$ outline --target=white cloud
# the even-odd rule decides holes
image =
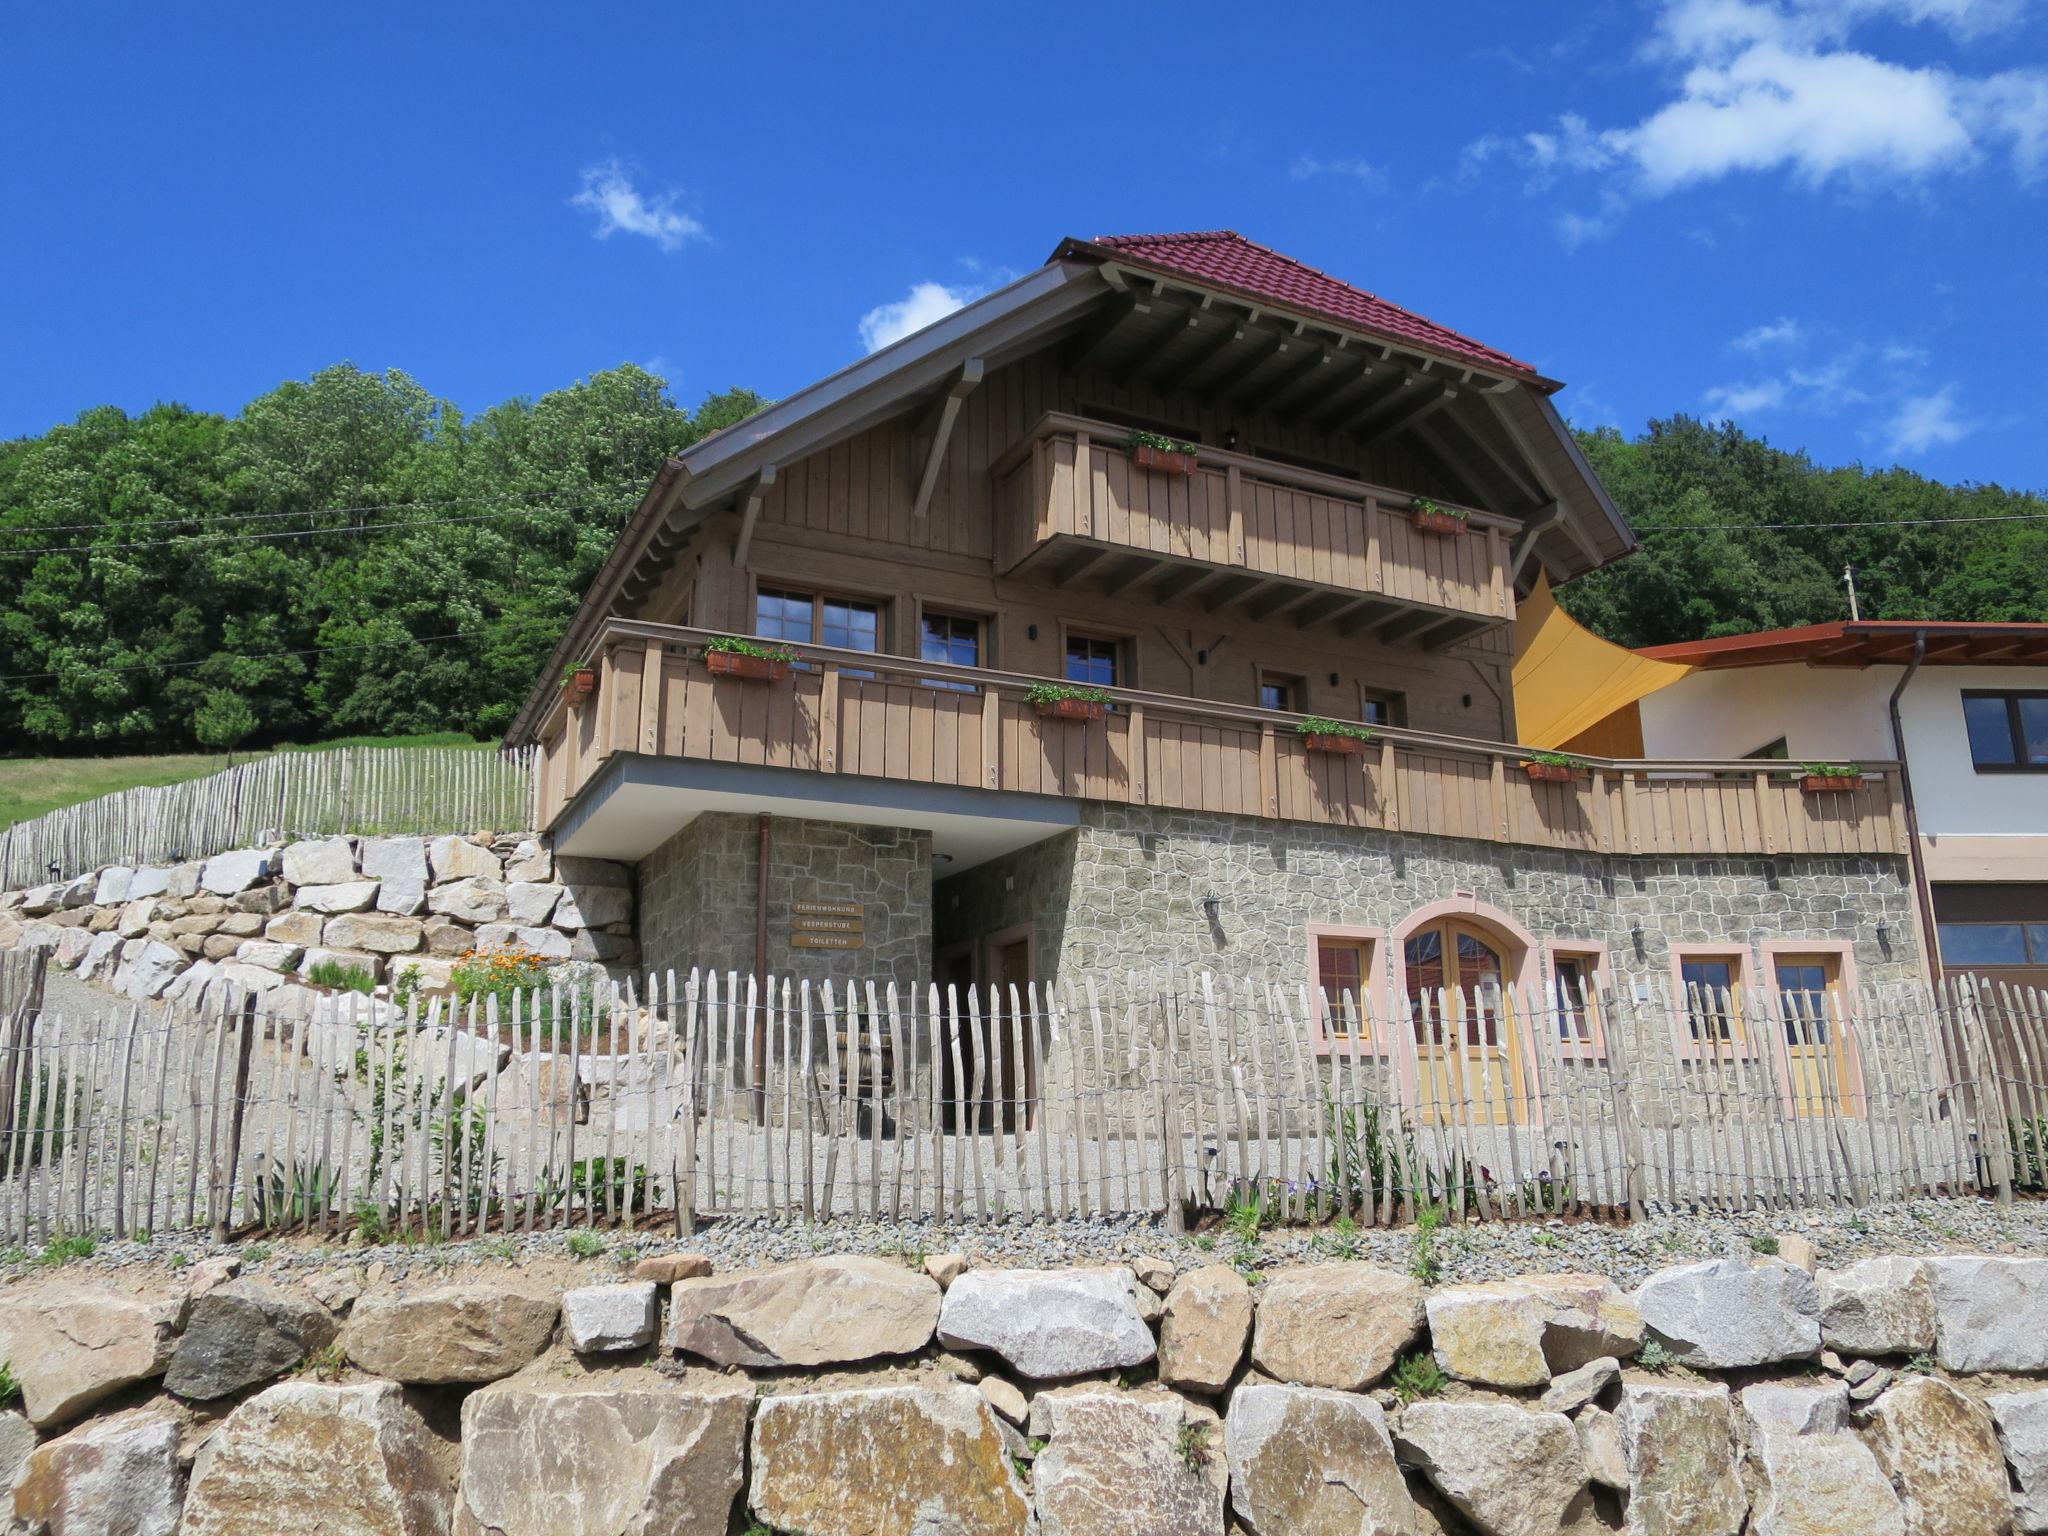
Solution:
[[[1966,41],[2002,30],[2021,16],[2021,0],[1666,0],[1643,58],[1674,73],[1670,97],[1635,123],[1599,129],[1577,114],[1563,114],[1549,127],[1515,136],[1487,135],[1462,151],[1457,181],[1468,185],[1493,161],[1518,164],[1530,191],[1541,191],[1565,174],[1607,173],[1603,186],[1608,205],[1598,221],[1579,214],[1554,221],[1560,238],[1574,246],[1616,223],[1628,196],[1653,196],[1743,173],[1785,173],[1812,187],[1832,182],[1918,181],[1977,165],[2002,149],[2024,179],[2048,172],[2048,69],[2015,69],[1973,78],[1942,67],[1901,64],[1846,45],[1853,30],[1876,19],[1935,25]]]
[[[1780,379],[1767,379],[1756,382],[1726,385],[1710,389],[1706,392],[1705,401],[1709,409],[1725,416],[1747,415],[1780,409],[1785,404],[1786,384]]]
[[[915,283],[904,298],[875,307],[861,317],[858,328],[864,346],[871,354],[932,324],[977,298],[986,290],[971,286],[949,286],[932,280]]]
[[[1386,170],[1363,159],[1354,157],[1326,159],[1304,154],[1296,157],[1289,170],[1290,179],[1297,182],[1328,176],[1355,181],[1365,190],[1377,193],[1387,191],[1391,184]]]
[[[1758,325],[1733,339],[1731,345],[1738,350],[1755,351],[1774,346],[1798,344],[1804,334],[1798,321],[1790,317],[1782,316],[1774,321]]]
[[[1963,415],[1955,399],[1955,386],[1951,384],[1929,394],[1913,396],[1905,400],[1887,424],[1891,452],[1896,453],[1920,453],[1930,448],[1952,445],[1972,433],[1978,424]]]
[[[597,215],[594,238],[605,239],[618,232],[651,238],[662,250],[672,252],[691,240],[707,238],[701,223],[674,207],[676,194],[669,191],[650,197],[637,190],[624,164],[615,158],[583,169],[581,190],[569,200],[572,206]]]

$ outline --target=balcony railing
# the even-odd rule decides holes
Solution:
[[[1167,474],[1138,467],[1124,444],[1123,428],[1053,413],[992,467],[997,515],[997,568],[1009,575],[1042,575],[1064,586],[1078,580],[1116,590],[1149,578],[1170,598],[1198,597],[1212,607],[1238,603],[1259,619],[1285,609],[1292,621],[1332,624],[1347,634],[1369,629],[1435,646],[1513,621],[1515,593],[1507,571],[1513,521],[1464,508],[1463,533],[1427,532],[1414,524],[1410,494],[1228,451],[1202,448],[1190,474]]]
[[[1111,710],[1098,721],[1040,718],[1026,696],[1032,677],[821,647],[796,647],[804,659],[785,681],[764,683],[710,675],[703,658],[708,631],[614,620],[601,632],[594,656],[598,690],[581,703],[563,697],[542,729],[537,798],[542,826],[552,826],[607,759],[621,752],[1033,794],[1592,852],[1646,855],[1894,854],[1906,848],[1894,764],[1875,764],[1851,790],[1808,793],[1784,768],[1751,761],[1622,761],[1591,758],[1569,783],[1534,782],[1523,771],[1527,748],[1402,730],[1384,729],[1357,755],[1311,751],[1297,729],[1301,716],[1130,690],[1110,690]]]

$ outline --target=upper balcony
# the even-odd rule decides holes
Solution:
[[[1508,560],[1516,521],[1468,508],[1457,532],[1425,532],[1410,515],[1411,494],[1227,450],[1200,447],[1192,472],[1172,475],[1138,467],[1125,444],[1125,428],[1052,412],[993,467],[998,572],[1115,593],[1145,581],[1158,601],[1197,602],[1211,610],[1240,605],[1256,621],[1283,614],[1305,628],[1325,624],[1344,637],[1368,633],[1433,649],[1512,622],[1516,607]]]
[[[566,852],[638,858],[700,808],[739,809],[965,830],[1009,816],[1024,840],[1056,830],[1045,818],[1080,801],[1159,807],[1588,852],[1663,856],[1897,854],[1906,849],[1895,764],[1869,765],[1853,788],[1808,792],[1782,762],[1585,760],[1568,782],[1536,782],[1524,769],[1526,747],[1385,728],[1357,754],[1314,750],[1293,714],[1116,688],[1102,719],[1041,718],[1026,695],[1034,677],[806,645],[790,674],[772,683],[711,675],[704,659],[708,632],[612,619],[592,652],[597,691],[579,703],[563,694],[540,729],[538,815]],[[994,847],[985,840],[963,855],[960,868]]]

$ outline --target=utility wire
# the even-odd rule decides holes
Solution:
[[[163,539],[94,544],[45,546],[22,549],[0,549],[0,559],[16,559],[34,556],[71,553],[104,554],[125,550],[182,547],[208,543],[278,541],[309,538],[360,537],[383,532],[401,532],[434,527],[492,522],[510,518],[533,518],[547,511],[588,510],[598,504],[586,503],[543,508],[515,506],[496,511],[461,517],[420,519],[363,524],[350,527],[301,529],[264,532],[235,531],[178,535]]]
[[[87,531],[102,527],[125,529],[203,519],[210,523],[275,520],[317,516],[343,515],[495,503],[502,498],[487,494],[470,496],[427,498],[379,503],[264,512],[218,513],[196,511],[151,518],[107,519],[67,524],[32,524],[0,531],[12,533],[41,533]],[[537,505],[545,498],[645,491],[647,480],[633,480],[548,491],[537,491],[517,503]]]

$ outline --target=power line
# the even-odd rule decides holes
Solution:
[[[1878,529],[1975,523],[2048,522],[2048,512],[1909,519],[1884,519],[1775,523],[1723,522],[1679,523],[1635,526],[1638,533],[1647,534],[1677,531],[1759,531],[1822,530],[1856,528]]]

